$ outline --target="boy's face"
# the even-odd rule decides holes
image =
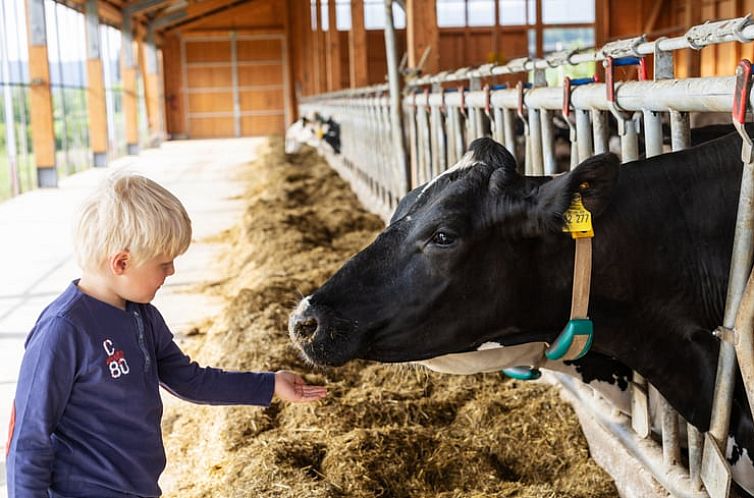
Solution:
[[[137,303],[147,303],[151,302],[157,291],[163,284],[167,277],[174,274],[175,272],[172,258],[165,256],[159,256],[150,259],[138,266],[133,266],[128,259],[124,263],[124,267],[122,272],[116,280],[118,281],[118,293],[123,299]]]

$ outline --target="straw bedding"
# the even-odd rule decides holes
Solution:
[[[525,497],[617,497],[611,478],[592,461],[574,413],[549,385],[508,380],[494,373],[465,376],[439,375],[417,367],[355,361],[335,370],[314,371],[298,356],[287,336],[287,316],[299,299],[321,285],[345,260],[371,241],[383,226],[379,218],[365,212],[347,186],[312,150],[286,158],[279,140],[270,139],[241,180],[248,184],[246,213],[240,225],[219,237],[231,247],[222,263],[228,275],[203,289],[227,298],[225,311],[213,321],[197,326],[181,344],[198,362],[230,369],[272,370],[289,369],[304,374],[308,381],[328,386],[328,399],[311,405],[293,405],[274,401],[270,407],[211,407],[168,401],[163,423],[169,465],[161,482],[166,497],[424,497],[428,498]]]

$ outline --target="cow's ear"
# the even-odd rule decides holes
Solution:
[[[427,184],[423,184],[407,193],[400,201],[393,214],[389,222],[391,224],[405,216],[414,204],[419,195],[423,190]]]
[[[512,168],[515,172],[516,166],[516,160],[512,155],[503,145],[488,137],[484,137],[473,140],[469,146],[472,161],[484,163],[496,169],[501,167],[508,169]]]
[[[580,193],[585,208],[591,212],[594,217],[598,216],[609,204],[613,189],[618,177],[620,162],[616,155],[611,153],[605,153],[587,159],[570,172],[555,177],[550,181],[541,185],[537,197],[537,203],[541,217],[562,223],[562,216],[569,206],[574,193]]]

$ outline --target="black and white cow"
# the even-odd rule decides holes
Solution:
[[[591,352],[573,364],[586,378],[608,380],[627,375],[626,366],[645,376],[683,417],[704,432],[709,426],[719,342],[712,332],[722,321],[741,178],[741,139],[735,134],[683,151],[621,165],[611,153],[590,158],[568,173],[553,177],[524,177],[517,173],[515,159],[501,146],[488,138],[475,141],[461,163],[429,183],[406,195],[390,223],[372,244],[351,259],[317,291],[303,300],[290,318],[289,330],[293,341],[313,364],[337,366],[355,358],[387,362],[429,361],[495,344],[508,347],[536,342],[552,343],[569,317],[574,249],[572,239],[562,232],[563,214],[576,191],[594,216],[593,269],[589,314],[595,329]],[[754,428],[740,378],[735,389],[728,453],[737,482],[754,495]]]
[[[285,136],[285,152],[288,154],[298,153],[303,145],[307,145],[315,148],[323,144],[330,148],[336,154],[340,154],[340,125],[330,117],[326,119],[316,112],[307,116],[303,116],[288,127]]]

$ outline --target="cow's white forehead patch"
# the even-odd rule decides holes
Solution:
[[[417,200],[423,196],[431,186],[435,184],[439,179],[451,173],[470,168],[480,163],[480,161],[474,160],[472,151],[468,151],[456,164],[430,181],[424,188],[417,199]]]
[[[478,347],[477,350],[484,350],[500,348],[505,347],[499,343],[495,342],[485,342]]]

